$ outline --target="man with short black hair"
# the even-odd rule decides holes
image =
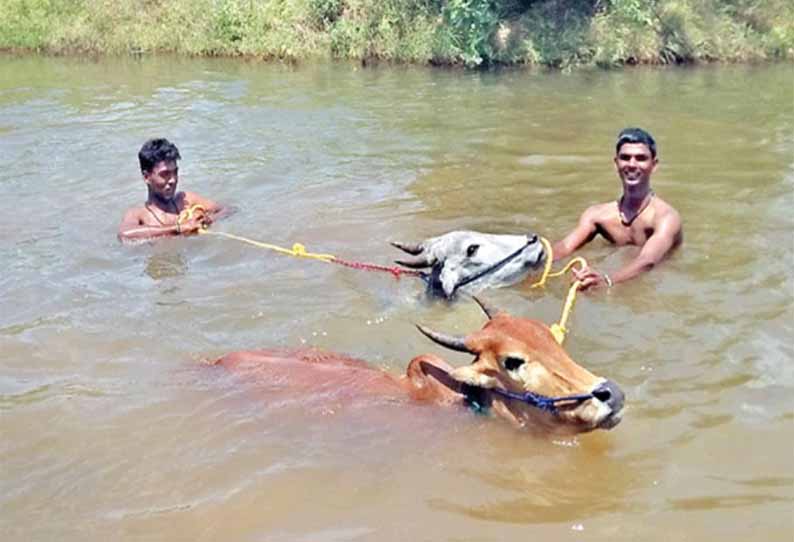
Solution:
[[[652,268],[681,243],[683,238],[681,218],[675,209],[655,194],[650,186],[650,179],[658,165],[655,142],[650,134],[639,128],[626,128],[620,132],[616,146],[615,167],[622,184],[623,195],[616,201],[593,205],[584,211],[577,226],[563,239],[554,245],[554,260],[565,258],[599,235],[617,246],[633,245],[641,248],[634,259],[610,276],[589,267],[574,271],[575,278],[581,282],[581,290],[613,285],[631,279]]]
[[[178,176],[177,162],[181,157],[176,146],[165,138],[147,140],[138,153],[142,176],[148,190],[148,197],[143,206],[131,208],[125,213],[119,228],[119,239],[123,241],[148,239],[167,236],[186,235],[196,233],[200,228],[207,227],[225,209],[220,205],[191,192],[177,192]]]

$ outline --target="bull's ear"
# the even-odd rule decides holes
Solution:
[[[420,244],[411,244],[399,242],[391,242],[390,244],[395,247],[407,253],[415,256],[419,254],[424,251],[424,247]]]
[[[430,354],[424,354],[413,359],[409,364],[406,373],[410,388],[410,393],[415,399],[424,400],[442,401],[459,398],[461,391],[461,383],[452,378],[449,373],[454,368],[437,356]]]
[[[494,377],[487,374],[490,371],[484,371],[480,363],[475,363],[465,366],[459,367],[450,372],[450,376],[454,379],[472,386],[484,388],[493,388],[497,386],[498,382]]]

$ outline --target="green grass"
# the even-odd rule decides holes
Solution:
[[[609,67],[638,63],[657,64],[712,61],[735,62],[777,59],[794,60],[794,2],[787,0],[177,0],[0,0],[0,50],[64,53],[133,54],[167,52],[189,55],[246,56],[297,61],[312,58],[332,58],[454,65],[526,64],[565,68],[594,65]]]

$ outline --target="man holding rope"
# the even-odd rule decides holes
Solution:
[[[181,158],[177,147],[165,138],[147,140],[140,150],[138,155],[142,176],[148,190],[148,197],[143,206],[129,209],[125,214],[120,225],[118,237],[121,241],[142,240],[162,237],[193,234],[212,223],[226,208],[192,192],[177,192],[178,176],[177,160]]]
[[[683,237],[681,217],[673,207],[654,194],[650,186],[650,179],[658,165],[655,142],[650,134],[640,128],[626,128],[619,134],[616,146],[615,167],[622,184],[623,193],[618,201],[593,205],[583,212],[576,227],[563,239],[553,246],[554,261],[565,258],[600,235],[613,244],[619,246],[632,245],[640,247],[640,251],[634,259],[610,276],[593,268],[573,269],[576,280],[581,281],[580,289],[584,290],[613,285],[633,278],[653,268],[681,243]]]

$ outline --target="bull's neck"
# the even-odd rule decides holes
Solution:
[[[407,393],[417,399],[449,404],[463,400],[464,395],[460,389],[460,384],[449,375],[453,368],[441,359],[430,355],[423,355],[415,358],[410,362],[406,372],[406,376],[401,380],[401,384]]]

